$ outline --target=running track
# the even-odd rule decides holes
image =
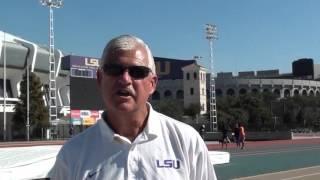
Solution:
[[[320,138],[313,138],[311,139],[283,140],[273,141],[254,141],[246,142],[245,149],[242,150],[237,148],[233,143],[229,144],[228,149],[221,149],[221,144],[212,143],[208,143],[208,149],[213,150],[217,150],[230,152],[231,156],[230,163],[226,164],[216,165],[215,169],[219,180],[233,179],[246,180],[288,180],[295,180],[299,179],[308,180],[320,180]]]

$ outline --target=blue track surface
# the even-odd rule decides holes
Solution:
[[[295,145],[276,147],[254,149],[242,150],[238,149],[238,150],[233,149],[229,150],[231,154],[231,158],[229,164],[216,165],[215,168],[217,176],[219,180],[224,180],[255,175],[273,172],[275,172],[313,166],[320,165],[320,144],[316,144],[308,145]]]

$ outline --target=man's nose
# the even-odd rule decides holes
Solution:
[[[131,83],[131,77],[127,68],[119,77],[120,82],[125,84],[130,83]]]

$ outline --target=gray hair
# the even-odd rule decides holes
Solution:
[[[116,37],[108,42],[103,51],[102,56],[100,62],[100,66],[101,66],[105,63],[107,55],[110,51],[117,49],[126,50],[130,50],[134,48],[138,45],[141,45],[146,49],[147,53],[148,63],[147,68],[148,66],[151,70],[153,74],[156,74],[155,64],[153,56],[147,44],[141,39],[135,36],[131,35],[121,35],[117,37]]]

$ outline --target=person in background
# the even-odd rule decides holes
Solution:
[[[237,123],[235,124],[234,133],[234,140],[237,146],[237,148],[240,148],[240,140],[239,137],[240,139],[239,135],[240,137],[239,133],[240,135],[239,123]]]
[[[140,39],[131,35],[122,35],[111,40],[104,49],[100,62],[100,66],[97,72],[97,83],[105,105],[105,110],[102,115],[102,119],[85,131],[66,142],[58,154],[51,175],[51,179],[119,179],[142,179],[147,180],[151,179],[164,180],[170,179],[179,180],[217,180],[213,166],[210,159],[207,147],[200,135],[195,129],[188,125],[155,111],[147,100],[156,89],[157,79],[154,60],[151,52],[147,45]]]
[[[228,131],[227,127],[223,124],[221,128],[222,136],[221,140],[222,150],[225,144],[225,149],[227,149],[228,144],[230,141],[228,135]]]
[[[74,127],[72,123],[69,128],[69,136],[72,137],[74,133]]]
[[[244,127],[240,122],[239,124],[239,142],[241,145],[241,149],[243,149],[245,144],[245,138],[246,136]]]
[[[203,140],[205,139],[205,124],[202,124],[199,129],[199,132]]]

